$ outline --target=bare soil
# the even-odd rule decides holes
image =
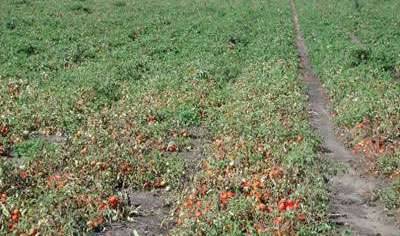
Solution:
[[[400,235],[400,231],[398,226],[396,226],[395,219],[389,216],[383,205],[376,201],[376,197],[374,191],[383,185],[383,180],[364,173],[364,164],[359,157],[352,154],[336,137],[334,124],[331,119],[329,108],[329,101],[318,77],[312,68],[304,38],[300,28],[297,11],[295,5],[294,0],[290,0],[292,10],[294,29],[296,36],[296,45],[299,53],[300,65],[300,75],[307,87],[307,91],[309,96],[309,107],[311,115],[311,121],[313,126],[324,141],[324,146],[328,151],[325,156],[337,162],[345,167],[346,171],[330,178],[329,182],[329,186],[331,194],[331,214],[332,222],[346,227],[339,227],[339,230],[350,228],[355,235]]]
[[[175,225],[172,212],[176,204],[175,200],[179,190],[183,189],[187,185],[191,182],[193,177],[198,170],[201,161],[205,156],[204,150],[207,143],[207,131],[201,127],[196,127],[188,131],[191,139],[191,144],[184,150],[179,153],[179,156],[185,160],[185,172],[181,180],[180,186],[177,191],[169,191],[168,188],[149,191],[134,191],[130,189],[127,189],[123,192],[127,195],[128,205],[136,209],[131,217],[131,222],[116,222],[110,225],[102,232],[96,235],[113,236],[129,236],[146,235],[150,236],[167,235],[168,233]]]

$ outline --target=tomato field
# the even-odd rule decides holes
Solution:
[[[378,1],[374,0],[298,0],[292,1],[262,0],[164,0],[135,1],[123,0],[2,0],[0,7],[0,235],[318,235],[350,235],[365,232],[360,227],[381,218],[383,223],[372,224],[376,234],[398,235],[400,216],[400,16],[400,3],[395,0]],[[382,212],[364,221],[340,218],[350,213],[340,210],[347,204],[351,208],[362,204],[366,210]],[[362,179],[359,192],[335,186],[335,181],[343,182],[348,179],[347,172]],[[356,194],[355,199],[362,203],[336,203],[335,194]],[[329,110],[323,115],[311,105],[319,103]],[[342,147],[349,151],[350,161],[340,159]],[[365,192],[363,187],[370,182],[377,183]],[[326,127],[322,127],[319,116],[329,121]],[[307,83],[307,74],[311,73],[315,83]],[[325,94],[323,98],[313,96],[317,90]],[[341,148],[330,146],[331,141]]]

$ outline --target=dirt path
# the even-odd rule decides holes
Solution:
[[[329,151],[326,156],[336,161],[345,167],[345,173],[339,173],[330,179],[332,221],[340,225],[345,225],[349,227],[355,235],[400,235],[400,230],[396,225],[394,219],[388,217],[383,207],[378,203],[374,202],[375,197],[374,192],[381,184],[380,180],[371,176],[362,176],[362,165],[359,158],[355,156],[349,151],[345,147],[336,137],[328,106],[328,100],[323,88],[318,77],[313,71],[308,54],[303,35],[300,28],[297,11],[295,5],[294,0],[290,0],[292,11],[294,28],[296,36],[296,45],[299,53],[300,61],[300,74],[308,88],[309,102],[312,124],[322,138],[325,146]]]

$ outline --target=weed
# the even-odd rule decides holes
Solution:
[[[143,60],[144,61],[129,61],[122,63],[117,67],[118,79],[123,80],[129,81],[133,81],[137,80],[144,79],[146,75],[149,71],[150,69],[147,64],[147,62]]]
[[[353,50],[351,53],[351,57],[353,58],[351,64],[353,66],[359,66],[360,64],[367,63],[370,58],[370,51],[367,49],[360,48]]]
[[[10,30],[14,30],[16,27],[17,26],[16,21],[14,18],[11,19],[6,22],[6,28]]]
[[[38,53],[38,48],[35,46],[31,44],[28,45],[18,50],[18,52],[26,54],[26,56],[29,56],[27,57],[34,55]]]
[[[187,105],[180,107],[177,112],[177,121],[181,124],[185,126],[198,126],[200,123],[200,114],[199,109],[194,106],[190,106]]]
[[[88,14],[92,13],[92,9],[89,8],[89,7],[79,4],[74,4],[76,5],[72,5],[70,8],[71,11],[77,11],[77,12],[81,11]]]
[[[380,192],[380,197],[384,202],[387,208],[390,209],[395,209],[400,207],[400,200],[399,202],[400,196],[400,184],[399,180],[392,182],[391,186],[387,187],[387,188]]]
[[[128,4],[124,1],[117,1],[113,3],[115,4],[114,5],[118,7],[124,7]]]

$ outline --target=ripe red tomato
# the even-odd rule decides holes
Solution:
[[[258,210],[263,211],[265,211],[267,209],[265,204],[261,203],[257,206]]]
[[[287,203],[286,199],[281,199],[278,204],[278,207],[279,211],[283,212],[287,210]]]
[[[5,137],[9,132],[9,128],[6,126],[0,126],[0,134]]]
[[[29,176],[28,172],[24,171],[21,171],[19,174],[20,178],[24,180],[28,178]]]
[[[110,207],[115,209],[119,205],[120,201],[118,197],[114,195],[112,197],[111,195],[108,199],[108,203],[110,206]]]
[[[21,215],[19,210],[17,209],[15,209],[11,214],[11,221],[14,223],[18,223],[19,219],[20,219],[20,215]]]
[[[288,200],[286,203],[286,209],[289,210],[295,209],[295,202],[292,200]]]

